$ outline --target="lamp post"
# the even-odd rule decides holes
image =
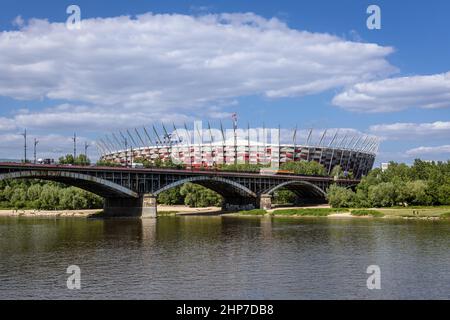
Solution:
[[[90,146],[87,141],[85,141],[84,148],[84,150],[85,160],[84,160],[86,165],[87,165],[88,159],[87,154],[87,150]]]
[[[74,133],[74,135],[72,139],[73,141],[73,151],[74,163],[76,160],[76,139],[77,141],[76,133]]]
[[[37,145],[39,142],[35,137],[34,140],[34,163],[35,165],[37,163],[37,159],[36,154]]]
[[[22,162],[27,163],[27,131],[25,128],[24,133],[20,134],[24,137],[24,161]]]

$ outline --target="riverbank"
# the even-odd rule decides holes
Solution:
[[[381,218],[388,219],[392,218],[411,219],[433,220],[440,219],[450,219],[450,207],[446,206],[438,207],[421,207],[399,208],[332,208],[328,206],[322,206],[318,207],[301,207],[277,208],[266,210],[258,209],[254,210],[242,211],[232,215],[241,216],[258,216],[269,215],[275,217],[316,217],[339,218]]]
[[[26,210],[18,209],[20,210],[9,209],[4,210],[0,210],[0,217],[88,217],[101,211],[101,209],[77,210]]]
[[[183,205],[175,205],[171,206],[163,205],[158,205],[158,216],[186,216],[193,215],[202,216],[213,215],[236,216],[261,216],[268,215],[274,217],[292,217],[296,218],[309,217],[344,218],[366,219],[369,218],[380,218],[387,219],[392,218],[433,220],[446,218],[450,220],[450,206],[434,207],[387,208],[376,208],[366,209],[354,208],[346,209],[332,208],[328,205],[324,205],[300,207],[280,207],[267,210],[258,209],[252,210],[242,211],[234,213],[223,212],[220,207],[193,208]],[[101,209],[79,210],[19,210],[7,209],[5,210],[0,210],[0,217],[73,217],[86,218],[101,212]]]
[[[15,210],[13,209],[0,209],[0,217],[89,217],[102,212],[102,209],[74,210],[52,210],[22,209]],[[222,208],[218,207],[192,208],[188,206],[178,205],[168,206],[164,205],[158,205],[158,215],[196,215],[219,214]]]

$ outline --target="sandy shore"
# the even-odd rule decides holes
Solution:
[[[0,217],[68,217],[87,217],[91,215],[102,211],[101,209],[83,210],[20,210],[7,209],[5,210],[0,210]],[[181,205],[168,206],[162,205],[158,205],[158,212],[164,213],[165,212],[175,212],[179,215],[198,214],[208,214],[216,212],[220,212],[221,208],[219,207],[191,208],[187,206]]]
[[[192,208],[187,206],[181,205],[175,205],[171,206],[163,205],[158,205],[158,212],[162,213],[167,212],[176,212],[177,215],[201,214],[208,214],[216,212],[217,213],[221,211],[221,207],[212,207],[196,208]]]
[[[14,210],[0,210],[0,217],[5,217],[9,216],[18,217],[18,216],[25,217],[87,217],[100,211],[102,209],[82,210],[24,210]]]
[[[86,217],[101,212],[101,209],[83,210],[18,210],[9,209],[5,210],[0,210],[0,217]],[[433,220],[440,219],[440,214],[450,211],[450,207],[441,207],[443,208],[406,209],[394,209],[384,208],[372,209],[379,211],[385,215],[382,218],[388,219],[393,218]],[[163,215],[165,214],[188,215],[216,215],[237,216],[243,216],[237,213],[232,213],[222,212],[220,207],[193,208],[183,205],[175,205],[171,206],[163,205],[158,205],[158,212]],[[285,215],[277,215],[275,210],[287,209],[330,208],[330,205],[315,205],[317,206],[294,207],[276,207],[266,211],[275,217],[288,217]],[[369,215],[363,216],[355,216],[348,212],[330,213],[326,218],[345,218],[362,219],[373,218]],[[414,211],[417,214],[420,210],[420,215],[413,215]],[[301,218],[306,216],[288,216]]]

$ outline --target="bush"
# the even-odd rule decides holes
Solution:
[[[239,211],[238,213],[242,215],[263,215],[267,214],[267,211],[263,209],[254,209],[252,210],[247,210]]]
[[[351,213],[351,215],[356,216],[367,216],[369,215],[375,217],[382,217],[385,215],[381,212],[376,210],[352,210]]]
[[[288,190],[279,190],[275,191],[273,199],[273,204],[292,204],[296,202],[297,198],[297,196],[292,191]]]
[[[373,207],[389,207],[395,205],[396,201],[396,196],[397,190],[395,186],[392,182],[384,182],[377,185],[371,186],[369,188],[368,194],[368,198]]]
[[[279,169],[293,171],[295,174],[308,175],[326,176],[327,172],[324,166],[319,163],[315,161],[308,161],[302,160],[300,161],[283,163]]]
[[[306,208],[302,209],[287,209],[277,210],[272,213],[276,215],[298,216],[327,216],[333,213],[341,212],[345,212],[349,210],[346,209],[334,208]]]
[[[185,196],[181,195],[180,189],[181,191],[181,187],[177,187],[170,189],[159,194],[158,198],[158,202],[159,204],[168,205],[176,205],[183,204],[184,202],[184,197]]]
[[[334,208],[346,208],[354,206],[355,194],[352,190],[342,187],[340,187],[336,185],[331,185],[327,192],[327,196],[329,204]]]
[[[202,186],[190,183],[187,183],[182,186],[180,190],[180,194],[185,197],[184,200],[185,205],[192,207],[202,207],[217,206],[221,206],[223,200],[221,196],[215,192],[206,188]]]

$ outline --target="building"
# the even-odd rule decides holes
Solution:
[[[187,168],[212,168],[219,165],[228,164],[260,164],[270,166],[275,168],[286,162],[295,161],[315,161],[323,165],[329,174],[337,164],[346,172],[351,172],[356,179],[367,174],[373,166],[378,145],[378,141],[376,137],[359,134],[340,134],[336,132],[327,136],[327,130],[320,132],[319,136],[314,142],[312,129],[305,132],[305,138],[303,143],[299,143],[300,138],[297,129],[290,131],[278,129],[253,128],[241,129],[234,127],[225,131],[210,128],[204,129],[195,124],[193,129],[184,128],[180,129],[175,128],[169,133],[163,125],[163,133],[159,133],[153,126],[153,135],[149,134],[146,128],[140,130],[134,129],[134,134],[127,130],[125,136],[122,132],[98,140],[97,145],[101,155],[101,160],[129,165],[138,159],[145,159],[151,162],[160,161],[170,161],[183,165]],[[286,139],[292,142],[286,143]]]

